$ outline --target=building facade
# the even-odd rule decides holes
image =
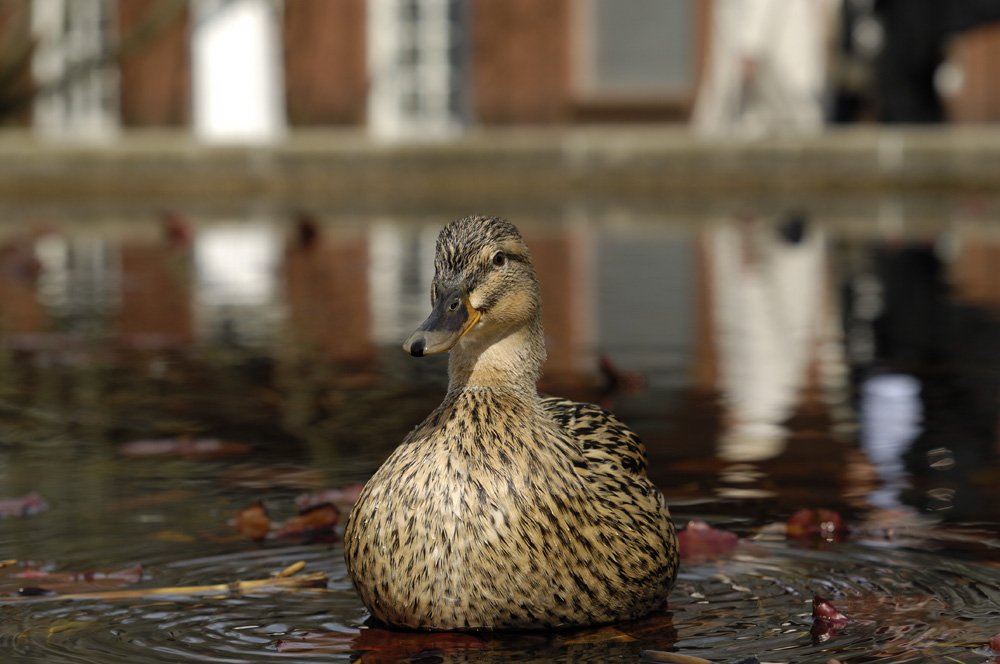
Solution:
[[[30,124],[45,135],[111,136],[121,129],[152,127],[190,127],[211,139],[218,131],[242,122],[251,136],[279,138],[287,128],[325,126],[367,127],[375,136],[416,138],[450,136],[476,126],[568,124],[602,122],[688,122],[711,50],[713,8],[720,0],[310,0],[18,0],[0,6],[0,31],[11,45],[0,58],[0,108],[5,124]],[[986,123],[1000,119],[1000,87],[991,85],[989,64],[1000,47],[1000,30],[986,27],[965,34],[951,54],[962,73],[962,83],[948,104],[951,120]],[[37,47],[17,48],[26,30],[37,40]]]

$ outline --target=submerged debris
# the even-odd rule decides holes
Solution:
[[[704,521],[692,520],[677,534],[680,555],[683,559],[692,560],[703,560],[717,556],[731,553],[739,545],[739,537],[733,533],[712,527]]]
[[[25,517],[32,516],[47,510],[49,506],[47,502],[41,495],[36,492],[31,492],[24,496],[17,498],[0,498],[0,518],[15,517]]]

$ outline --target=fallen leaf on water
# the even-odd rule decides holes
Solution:
[[[258,501],[252,505],[240,511],[235,515],[234,522],[235,528],[243,535],[255,541],[263,540],[270,533],[271,527],[271,521],[266,509],[262,502]]]
[[[989,648],[996,654],[1000,655],[1000,633],[992,637],[989,642]]]
[[[848,618],[838,611],[834,605],[826,599],[816,595],[813,600],[813,617],[817,620],[843,625],[850,621]]]
[[[140,440],[123,444],[119,449],[120,453],[126,456],[133,457],[176,456],[195,459],[214,459],[245,455],[252,451],[251,446],[243,443],[212,438],[165,438]]]
[[[712,527],[704,521],[692,520],[677,534],[680,556],[685,559],[692,560],[703,560],[717,556],[731,553],[739,543],[739,537],[733,533]]]
[[[803,508],[794,513],[786,522],[786,536],[793,539],[821,539],[826,541],[837,542],[843,541],[848,534],[848,530],[842,518],[837,512],[827,509],[819,509]]]
[[[824,642],[834,636],[851,621],[844,615],[829,601],[819,596],[814,596],[812,610],[814,621],[811,632],[818,642]]]
[[[308,508],[297,516],[291,518],[283,523],[274,536],[281,539],[298,538],[316,539],[321,536],[331,534],[339,518],[340,512],[334,505],[327,503]]]
[[[48,503],[41,495],[36,492],[32,492],[20,498],[0,498],[0,518],[13,517],[26,517],[35,515],[48,509]]]

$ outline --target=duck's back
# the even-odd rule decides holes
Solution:
[[[577,472],[597,494],[613,508],[609,512],[618,522],[619,531],[633,530],[647,534],[640,550],[648,556],[639,567],[648,570],[666,570],[668,591],[676,579],[678,563],[676,534],[664,496],[646,476],[646,454],[644,445],[637,435],[612,413],[599,406],[556,397],[545,397],[540,401],[544,409],[578,446],[587,464]]]

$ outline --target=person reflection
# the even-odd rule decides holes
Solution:
[[[713,328],[718,359],[718,378],[726,413],[725,431],[719,440],[718,455],[725,460],[744,462],[764,460],[782,453],[787,435],[783,423],[792,415],[802,396],[811,364],[816,360],[815,350],[832,326],[825,291],[825,237],[799,213],[791,213],[777,226],[750,220],[719,224],[706,237]]]

